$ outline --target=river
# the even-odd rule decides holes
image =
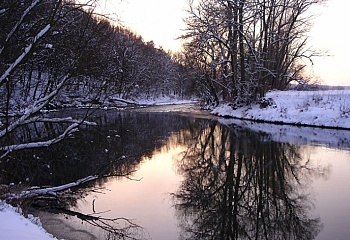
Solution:
[[[3,164],[3,170],[12,174],[3,174],[3,178],[14,182],[30,178],[31,185],[59,185],[94,174],[108,176],[73,191],[75,197],[64,204],[73,211],[114,220],[119,235],[112,236],[103,231],[101,226],[94,226],[70,214],[61,214],[33,211],[41,217],[44,227],[60,239],[120,239],[127,238],[163,240],[188,239],[315,239],[319,240],[336,239],[348,239],[350,232],[348,225],[350,221],[350,193],[349,189],[350,175],[350,133],[346,131],[264,124],[217,118],[198,110],[193,104],[184,106],[158,107],[145,109],[96,111],[89,117],[99,126],[83,128],[72,138],[45,149],[23,152],[19,157],[23,159],[32,158],[19,167]]]

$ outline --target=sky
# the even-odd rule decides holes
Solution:
[[[321,80],[321,84],[350,86],[350,66],[348,58],[350,57],[350,48],[348,45],[350,34],[347,26],[350,21],[350,15],[348,12],[350,8],[350,0],[329,0],[321,6],[314,6],[313,11],[315,18],[312,29],[310,33],[310,46],[315,49],[324,52],[327,57],[319,57],[315,59],[313,67],[310,67],[308,73]],[[157,47],[162,47],[166,50],[178,51],[181,47],[181,41],[175,39],[181,35],[181,29],[185,28],[183,20],[186,16],[186,11],[188,4],[188,0],[104,0],[102,5],[105,11],[116,15],[123,25],[131,29],[143,37],[145,41],[153,41]]]
[[[350,34],[349,29],[350,17],[349,13],[350,5],[350,0],[330,0],[323,6],[316,6],[315,11],[316,17],[314,21],[313,27],[310,33],[310,42],[313,47],[321,50],[328,51],[329,57],[324,57],[316,58],[314,62],[314,73],[320,76],[325,84],[334,85],[343,85],[350,86],[350,49],[349,42]]]

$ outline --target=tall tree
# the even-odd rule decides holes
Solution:
[[[309,21],[308,9],[313,5],[323,2],[323,0],[275,0],[271,1],[261,0],[201,0],[190,2],[189,15],[186,21],[187,29],[183,37],[187,42],[184,47],[186,55],[192,58],[188,63],[195,63],[202,73],[199,77],[203,80],[201,82],[216,104],[220,101],[231,101],[237,104],[247,103],[265,95],[269,89],[284,89],[291,81],[302,81],[302,71],[306,66],[301,59],[310,59],[316,52],[307,48],[307,33]]]

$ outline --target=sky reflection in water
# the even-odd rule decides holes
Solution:
[[[225,127],[212,121],[204,121],[195,127],[196,131],[186,129],[169,135],[161,148],[157,148],[149,157],[143,156],[137,171],[130,177],[141,181],[126,179],[111,179],[105,184],[106,190],[101,194],[95,193],[87,196],[80,206],[83,212],[91,213],[93,199],[97,212],[110,211],[105,213],[106,218],[120,216],[132,219],[145,229],[145,237],[155,239],[209,239],[214,236],[218,239],[229,237],[233,239],[243,239],[256,236],[260,238],[277,239],[294,236],[298,239],[309,239],[317,235],[316,239],[347,239],[350,233],[346,223],[350,222],[350,208],[347,203],[350,198],[347,184],[350,180],[349,151],[337,150],[323,147],[273,142],[266,142],[266,136],[248,131],[236,126]],[[230,166],[230,161],[234,161],[234,166]],[[238,201],[233,200],[236,196]]]
[[[313,178],[312,188],[316,195],[315,208],[316,206],[315,212],[319,215],[324,226],[323,231],[318,235],[317,239],[321,240],[334,239],[344,240],[349,239],[350,233],[349,225],[350,221],[350,207],[349,203],[350,199],[350,189],[349,185],[350,181],[350,153],[347,151],[318,147],[311,149],[309,158],[313,160],[313,164],[320,164],[323,166],[329,166],[329,173],[326,178],[320,177]]]
[[[109,190],[103,192],[106,194],[93,194],[85,198],[86,203],[81,205],[84,212],[92,212],[92,200],[95,199],[96,212],[101,212],[111,210],[104,216],[112,218],[116,216],[122,216],[134,220],[134,222],[143,227],[146,232],[145,235],[149,235],[153,239],[177,239],[178,232],[176,218],[174,217],[175,211],[172,207],[172,201],[170,197],[170,193],[175,191],[181,179],[181,177],[175,173],[173,159],[185,149],[180,146],[173,145],[171,146],[167,145],[154,152],[152,158],[143,157],[141,165],[137,172],[129,179],[118,180],[114,179],[106,183],[105,187]]]

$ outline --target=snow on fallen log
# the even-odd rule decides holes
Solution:
[[[47,195],[52,196],[56,196],[56,193],[59,192],[70,189],[70,188],[79,186],[79,185],[96,180],[99,177],[96,175],[92,175],[78,180],[74,182],[54,187],[41,188],[33,187],[18,194],[10,194],[6,196],[4,196],[8,199],[18,199],[33,198],[39,196]]]
[[[5,151],[5,153],[0,156],[0,160],[1,159],[5,157],[11,152],[17,150],[31,149],[36,148],[47,147],[61,141],[67,136],[76,132],[79,131],[78,127],[82,124],[87,125],[94,126],[98,125],[95,122],[83,121],[76,120],[69,117],[70,118],[57,119],[59,118],[48,119],[44,119],[44,118],[34,120],[37,122],[56,122],[54,123],[63,122],[73,122],[62,134],[52,139],[46,141],[36,142],[25,143],[21,144],[17,144],[6,146],[0,147],[0,151]]]
[[[116,102],[121,102],[126,104],[135,105],[139,105],[137,102],[123,99],[119,98],[112,98],[109,100]]]
[[[37,116],[23,122],[23,125],[28,124],[35,122],[42,122],[59,123],[78,123],[83,125],[96,126],[97,126],[97,123],[88,121],[85,121],[77,119],[73,119],[72,117],[58,118],[46,118],[39,116]]]
[[[59,142],[65,138],[66,136],[75,132],[79,131],[78,126],[80,125],[77,123],[73,123],[75,124],[70,125],[63,133],[55,138],[51,139],[47,141],[37,142],[18,144],[6,146],[0,148],[0,151],[5,151],[5,153],[0,156],[0,160],[1,159],[5,157],[11,152],[15,150],[19,150],[35,148],[47,147],[51,145]]]

